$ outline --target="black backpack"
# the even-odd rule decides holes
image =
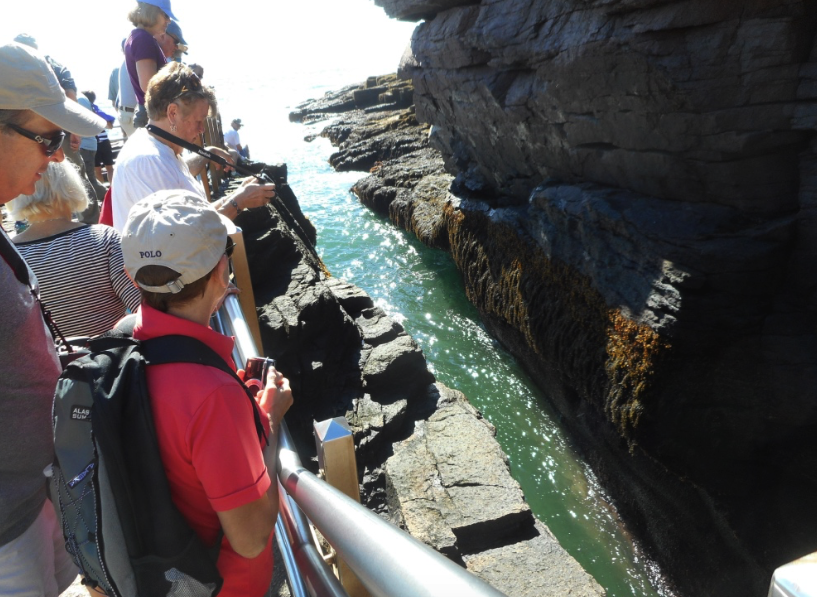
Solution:
[[[223,583],[216,566],[221,535],[212,549],[206,548],[173,503],[158,448],[145,373],[145,365],[179,362],[196,363],[215,367],[232,375],[243,386],[254,405],[253,397],[233,371],[217,353],[199,341],[186,336],[165,336],[141,342],[113,331],[90,342],[90,353],[68,364],[57,383],[53,411],[55,453],[51,483],[52,498],[58,510],[67,549],[81,573],[84,584],[104,590],[110,597],[211,597],[219,592]],[[266,436],[257,409],[253,409],[259,439]]]

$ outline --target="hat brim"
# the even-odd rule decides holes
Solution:
[[[30,108],[34,112],[70,133],[85,137],[95,136],[105,129],[107,124],[105,120],[67,97],[64,102],[45,106]]]
[[[227,231],[228,236],[234,234],[240,230],[236,225],[233,220],[230,219],[219,212],[217,212],[220,217],[222,223],[225,227]]]

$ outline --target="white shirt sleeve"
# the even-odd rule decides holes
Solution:
[[[232,128],[225,133],[224,134],[224,140],[226,145],[230,148],[235,150],[240,143],[240,138],[238,133],[239,132]]]
[[[138,201],[159,190],[177,188],[178,175],[172,170],[178,170],[159,157],[150,155],[136,157],[128,162],[127,166],[116,170],[117,177],[113,186],[112,197],[113,225],[115,229],[121,233],[131,207]]]

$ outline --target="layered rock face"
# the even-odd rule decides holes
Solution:
[[[814,118],[803,102],[814,99],[813,66],[809,62],[814,43],[815,6],[808,2],[731,0],[715,3],[695,0],[581,1],[488,0],[438,11],[415,31],[412,47],[419,68],[412,70],[418,118],[439,128],[439,142],[469,189],[483,191],[508,203],[525,204],[531,190],[550,177],[567,182],[589,181],[632,190],[656,198],[730,206],[748,214],[770,216],[793,212],[797,207],[799,153],[807,147]],[[405,18],[428,13],[440,4],[392,1],[385,4],[390,15]]]
[[[436,167],[421,143],[403,161],[378,163],[373,174],[355,186],[359,197],[432,245],[449,249],[464,275],[467,291],[489,328],[518,356],[561,411],[626,522],[686,595],[764,595],[773,567],[817,549],[817,514],[811,505],[817,488],[817,300],[817,149],[813,133],[817,118],[817,5],[806,1],[522,0],[445,1],[383,0],[377,2],[396,18],[425,19],[416,29],[402,75],[413,78],[417,121],[431,126],[430,142],[443,156]],[[344,133],[339,156],[364,139]]]

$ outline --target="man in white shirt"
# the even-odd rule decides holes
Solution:
[[[169,146],[143,129],[135,132],[121,150],[117,160],[112,195],[113,227],[121,233],[127,219],[130,209],[135,203],[159,189],[175,189],[191,191],[199,196],[204,197],[204,190],[201,184],[191,173],[184,159]]]
[[[249,159],[249,151],[247,147],[242,146],[238,131],[243,125],[240,118],[236,118],[231,123],[231,129],[224,133],[224,140],[229,150],[235,151],[240,156],[246,159]]]

